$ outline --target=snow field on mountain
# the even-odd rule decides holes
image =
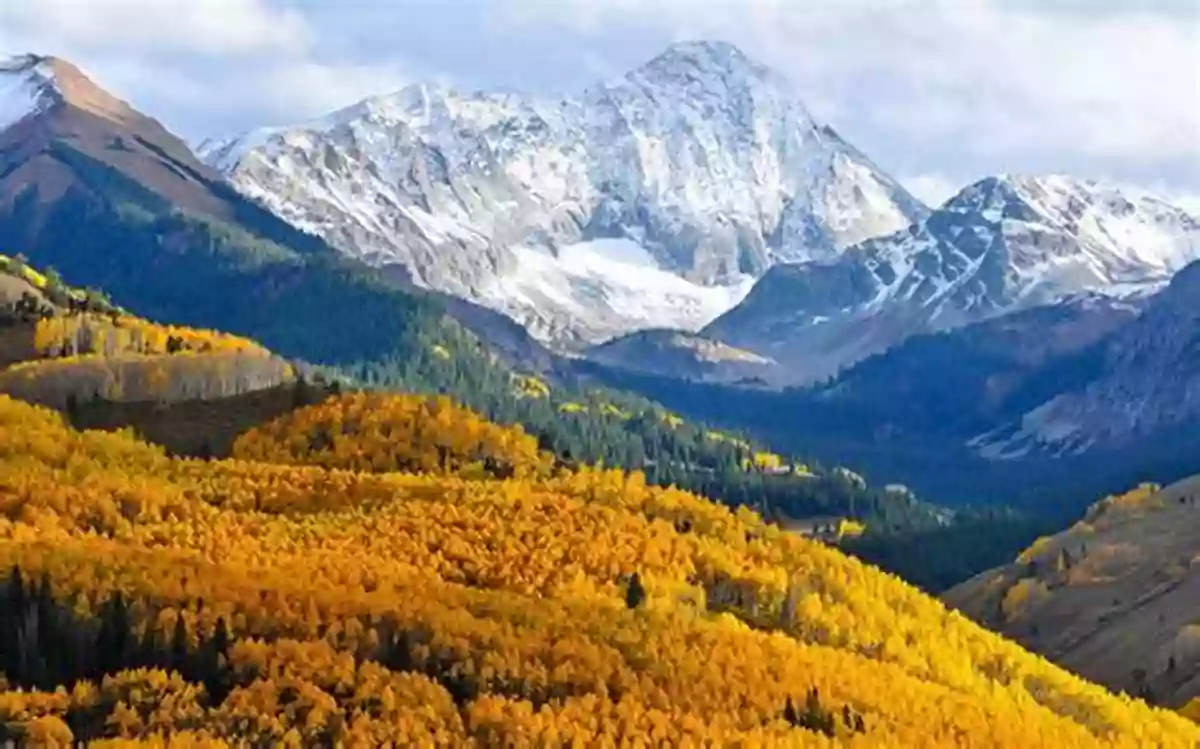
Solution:
[[[516,266],[498,276],[481,293],[481,302],[514,316],[524,317],[555,308],[584,322],[581,336],[586,343],[597,343],[625,331],[651,327],[670,327],[694,332],[740,302],[749,291],[755,279],[744,275],[728,285],[708,286],[692,282],[659,268],[647,249],[629,239],[603,239],[564,246],[555,253],[545,248],[524,246],[512,249]],[[545,333],[534,326],[533,334]]]

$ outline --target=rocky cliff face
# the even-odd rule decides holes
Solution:
[[[917,333],[942,330],[1090,292],[1119,297],[1152,293],[1170,280],[1172,274],[1200,256],[1200,222],[1184,211],[1148,196],[1132,195],[1111,187],[1059,176],[988,178],[970,186],[920,222],[900,232],[864,241],[831,261],[776,266],[762,278],[745,300],[708,327],[705,333],[774,358],[790,367],[793,383],[823,378],[870,354],[880,352]]]
[[[908,226],[926,215],[926,208],[828,127],[814,120],[787,81],[725,43],[680,43],[631,73],[565,100],[541,100],[513,95],[463,92],[423,85],[361,102],[313,123],[249,133],[230,141],[209,141],[198,149],[204,159],[227,174],[237,187],[294,224],[322,236],[344,252],[379,265],[402,264],[415,283],[483,303],[528,325],[540,338],[562,344],[590,343],[648,326],[696,329],[739,301],[754,278],[776,263],[834,259],[846,246]]]

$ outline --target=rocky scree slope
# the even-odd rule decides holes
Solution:
[[[1007,459],[1033,454],[1062,456],[1097,449],[1120,449],[1138,441],[1144,443],[1155,436],[1175,435],[1161,447],[1180,446],[1183,440],[1193,443],[1188,427],[1200,418],[1200,263],[1193,263],[1176,275],[1169,285],[1149,301],[1141,315],[1109,336],[1104,342],[1098,376],[1082,387],[1060,393],[1009,424],[980,436],[972,443],[985,457]]]

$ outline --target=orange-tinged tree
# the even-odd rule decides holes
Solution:
[[[358,392],[334,397],[320,404],[298,410],[240,437],[234,446],[235,458],[283,464],[303,464],[370,472],[400,472],[479,477],[511,478],[547,473],[553,458],[539,451],[536,439],[526,434],[520,426],[505,427],[489,422],[472,411],[453,404],[448,398]]]
[[[0,579],[0,629],[18,633],[28,618],[2,612],[41,606],[54,636],[82,654],[103,640],[118,671],[86,674],[68,690],[30,688],[38,669],[4,661],[10,680],[0,699],[0,724],[61,734],[58,720],[78,739],[101,739],[130,746],[313,745],[362,746],[617,746],[976,747],[1034,749],[1157,747],[1194,749],[1200,729],[1184,717],[1086,683],[974,624],[900,581],[829,548],[685,492],[647,485],[640,475],[586,468],[553,476],[516,470],[507,478],[456,475],[441,465],[433,473],[367,472],[358,462],[328,467],[309,456],[312,433],[300,424],[341,425],[339,435],[392,434],[373,424],[375,400],[328,408],[317,421],[273,425],[264,443],[283,460],[262,463],[273,452],[243,452],[237,461],[175,460],[125,434],[75,432],[49,412],[0,397],[0,570],[20,570]],[[441,434],[467,411],[414,408],[408,434]],[[631,608],[625,594],[635,572],[646,596]],[[51,668],[71,665],[23,640]]]

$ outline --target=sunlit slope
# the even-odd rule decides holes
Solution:
[[[473,480],[454,475],[349,472],[330,467],[175,460],[127,435],[72,432],[50,413],[0,397],[0,566],[19,566],[22,583],[8,579],[5,600],[58,612],[46,619],[85,633],[16,664],[9,648],[0,652],[11,683],[41,686],[38,694],[9,692],[0,699],[6,732],[149,739],[153,734],[191,731],[190,738],[273,744],[559,746],[572,741],[601,746],[635,741],[681,745],[916,747],[1195,747],[1200,729],[1185,719],[1086,683],[973,624],[897,580],[829,549],[681,491],[649,487],[636,475],[590,470],[539,477]],[[56,697],[47,673],[86,679]],[[274,430],[279,440],[308,440],[311,434]],[[431,427],[421,438],[444,444],[448,436]],[[0,616],[0,625],[19,631],[28,625]]]
[[[22,263],[0,264],[0,278],[25,286],[0,299],[0,392],[62,410],[92,401],[161,403],[228,398],[275,387],[295,380],[292,366],[252,340],[215,331],[158,324],[124,313],[95,292],[85,292],[65,286],[54,272],[43,274]]]
[[[982,623],[1017,639],[1050,659],[1099,682],[1176,707],[1200,695],[1200,507],[1200,480],[1194,477],[1164,488],[1148,483],[1121,495],[1109,497],[1091,507],[1083,520],[1059,534],[1041,538],[1009,565],[988,571],[946,593],[946,600]]]

